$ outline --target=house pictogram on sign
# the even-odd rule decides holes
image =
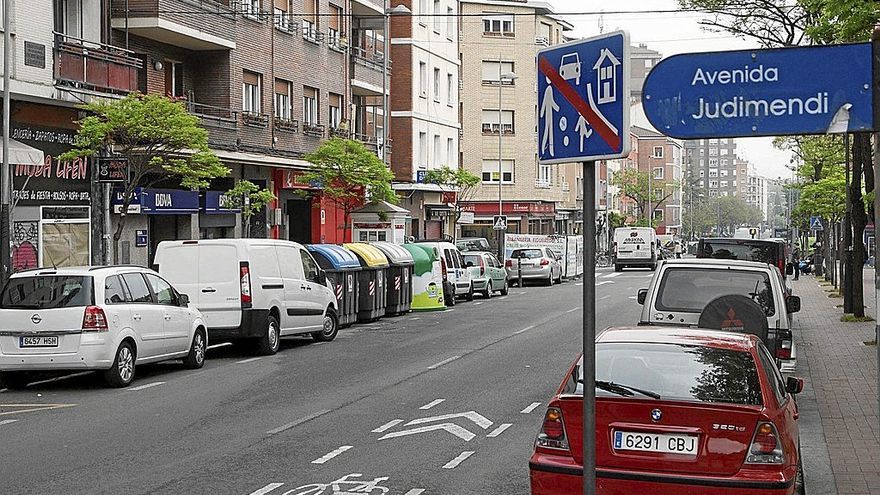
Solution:
[[[612,53],[609,49],[606,48],[601,50],[599,58],[592,68],[597,72],[597,87],[599,93],[598,104],[612,103],[617,101],[616,87],[617,85],[617,72],[616,67],[622,64]]]

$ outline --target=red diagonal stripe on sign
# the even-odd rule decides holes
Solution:
[[[615,151],[620,149],[621,139],[619,135],[604,122],[604,121],[567,81],[564,80],[546,58],[541,57],[539,64],[540,71],[551,81],[551,85],[562,94],[565,98],[579,114],[583,116],[591,126],[608,145]]]

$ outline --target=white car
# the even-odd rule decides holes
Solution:
[[[571,53],[562,56],[559,74],[565,80],[570,80],[574,79],[577,86],[580,86],[581,68],[581,63],[579,59],[579,55],[576,53]]]
[[[112,387],[126,387],[133,381],[137,364],[183,358],[186,367],[194,369],[204,366],[208,336],[200,312],[188,304],[188,296],[180,294],[154,271],[144,268],[129,266],[112,267],[86,267],[55,269],[38,269],[14,274],[0,293],[0,371],[3,383],[9,388],[23,388],[29,383],[29,372],[63,370],[103,370],[105,380]]]

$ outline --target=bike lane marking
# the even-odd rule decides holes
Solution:
[[[421,410],[428,410],[434,407],[435,406],[440,404],[446,400],[446,399],[442,398],[438,398],[424,405],[419,408]]]
[[[332,412],[328,409],[325,409],[308,416],[301,418],[290,423],[286,424],[274,429],[267,432],[268,435],[273,435],[310,421],[330,412]]]
[[[412,489],[406,492],[404,495],[419,495],[425,492],[427,490],[423,489],[419,488],[420,489]]]
[[[452,357],[451,357],[444,360],[440,362],[430,366],[426,369],[430,370],[433,370],[460,358],[461,356],[457,355]]]
[[[513,425],[511,424],[505,423],[500,425],[486,436],[489,438],[493,438],[498,436],[502,433],[507,429]]]
[[[371,431],[374,433],[381,433],[386,431],[398,425],[405,420],[399,419],[395,419]]]
[[[6,419],[8,420],[4,420],[0,421],[0,426],[2,426],[14,423],[18,421],[20,421],[16,419]]]
[[[441,467],[444,469],[454,469],[464,461],[475,453],[474,451],[464,451],[455,458],[450,461]]]
[[[284,485],[284,483],[271,483],[255,491],[250,493],[249,495],[265,495],[280,487]]]
[[[528,414],[535,410],[537,407],[541,405],[541,402],[533,402],[528,406],[521,411],[521,414]]]
[[[323,464],[329,461],[347,451],[353,448],[353,446],[345,445],[347,446],[342,446],[315,460],[312,461],[312,464]]]

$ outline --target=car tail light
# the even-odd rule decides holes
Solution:
[[[777,261],[777,265],[780,271],[784,276],[785,274],[785,263],[784,259],[778,259]]]
[[[776,358],[781,359],[791,359],[792,351],[792,344],[791,340],[782,340],[776,350]]]
[[[448,273],[447,266],[445,260],[446,259],[442,257],[440,258],[441,264],[441,271],[443,280],[446,281],[448,278]]]
[[[105,313],[101,307],[95,306],[88,306],[85,310],[82,325],[82,330],[85,332],[97,332],[108,331],[107,319]]]
[[[249,308],[252,304],[252,299],[251,284],[248,264],[243,262],[240,266],[240,299],[243,308]]]
[[[561,450],[569,450],[569,444],[567,438],[561,410],[554,407],[549,407],[545,415],[541,430],[538,435],[536,441],[536,446],[538,447]]]
[[[485,264],[484,260],[481,255],[481,257],[479,257],[480,269],[480,274],[481,276],[485,275]]]
[[[506,259],[505,266],[508,268],[512,268],[513,266],[513,261],[510,259],[508,259],[507,261]]]
[[[549,259],[543,258],[540,263],[543,266],[549,265],[550,263]]]
[[[767,422],[761,422],[756,429],[746,461],[747,464],[782,464],[784,461],[784,454],[777,430],[773,423]]]

